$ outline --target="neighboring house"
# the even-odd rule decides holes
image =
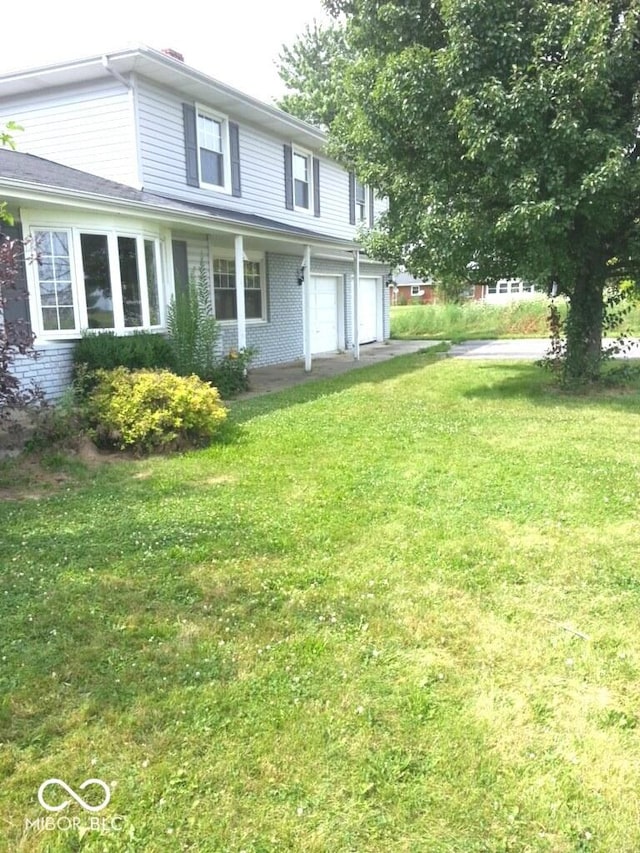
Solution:
[[[414,278],[409,272],[399,271],[393,277],[393,281],[391,287],[391,301],[393,305],[430,304],[436,301],[435,283],[431,280],[424,281]]]
[[[485,302],[492,304],[502,304],[514,301],[528,300],[538,298],[543,298],[545,294],[535,289],[534,285],[524,282],[519,279],[501,279],[496,282],[482,286],[483,292],[482,297]]]
[[[534,285],[525,283],[519,279],[502,279],[490,284],[470,284],[468,298],[472,300],[489,304],[503,304],[513,301],[525,300],[545,296],[539,291],[535,290]],[[433,280],[424,281],[414,278],[410,273],[400,272],[394,276],[391,291],[391,305],[430,304],[437,301],[436,286]]]
[[[391,290],[391,301],[393,305],[431,304],[437,301],[436,282],[431,279],[425,280],[417,279],[408,272],[400,271],[394,275]],[[476,300],[483,299],[483,285],[474,285],[469,287],[469,298]]]
[[[348,349],[358,358],[360,344],[387,338],[389,329],[388,268],[362,256],[356,237],[359,226],[372,224],[384,204],[350,173],[324,155],[325,136],[320,130],[188,67],[176,53],[138,48],[98,57],[0,76],[0,124],[12,119],[25,129],[16,135],[19,153],[0,148],[0,200],[6,200],[16,222],[13,231],[0,223],[0,231],[31,238],[25,283],[29,298],[22,308],[33,330],[40,359],[19,365],[23,378],[39,378],[50,396],[56,396],[69,382],[73,343],[85,329],[109,329],[123,335],[138,329],[165,330],[167,302],[203,261],[209,275],[215,314],[222,328],[222,349],[255,347],[257,364],[274,364],[304,357],[307,370],[316,354]]]

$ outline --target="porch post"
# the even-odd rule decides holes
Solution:
[[[353,254],[354,258],[353,291],[353,330],[354,352],[354,360],[360,360],[359,326],[359,313],[360,285],[360,254],[359,250],[354,250]]]
[[[311,341],[311,312],[310,281],[311,273],[310,269],[311,257],[311,247],[307,245],[304,251],[303,268],[304,266],[303,286],[303,348],[305,363],[305,371],[310,372],[312,368]]]
[[[235,281],[237,313],[237,345],[239,350],[247,347],[246,336],[245,291],[244,282],[244,256],[243,239],[242,235],[235,235]]]

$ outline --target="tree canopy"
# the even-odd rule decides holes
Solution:
[[[314,22],[313,27],[307,26],[291,47],[283,45],[277,64],[279,75],[290,91],[278,102],[278,106],[285,111],[321,128],[328,129],[336,115],[340,101],[338,88],[343,78],[348,58],[348,50],[343,28],[339,25],[323,26]]]
[[[390,209],[369,241],[369,252],[386,260],[406,263],[415,274],[461,276],[473,271],[480,280],[518,276],[570,297],[567,327],[567,371],[576,378],[597,375],[599,369],[605,285],[640,277],[640,138],[640,0],[325,0],[326,8],[346,21],[339,86],[333,78],[334,114],[325,109],[332,153],[390,199]],[[296,47],[313,52],[313,39],[307,37]],[[302,90],[302,77],[289,79]]]

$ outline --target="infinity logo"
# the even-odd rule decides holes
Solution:
[[[102,788],[105,795],[105,799],[100,805],[92,806],[75,793],[64,781],[56,778],[51,778],[42,783],[38,791],[37,797],[39,802],[43,808],[51,812],[58,812],[64,809],[70,804],[71,800],[65,800],[61,804],[53,806],[47,803],[44,799],[43,793],[50,785],[56,785],[62,788],[84,809],[91,812],[98,812],[105,808],[110,800],[111,792],[109,786],[99,779],[89,779],[83,782],[79,787],[80,791],[93,784],[97,785]]]

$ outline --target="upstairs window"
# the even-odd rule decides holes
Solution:
[[[356,179],[355,184],[355,197],[356,219],[358,223],[367,222],[367,206],[368,188]]]
[[[285,206],[287,210],[293,210],[311,213],[316,217],[320,217],[321,213],[320,200],[320,175],[321,171],[320,160],[309,152],[297,148],[289,144],[284,144],[284,174]]]
[[[197,118],[198,147],[199,157],[200,179],[203,184],[219,187],[224,187],[226,183],[225,176],[225,145],[226,129],[222,120],[198,111]]]
[[[294,199],[295,208],[309,209],[310,193],[310,160],[309,156],[294,151],[293,156]]]
[[[374,195],[372,189],[359,181],[354,172],[349,172],[349,220],[351,225],[364,225],[372,228],[374,222]]]
[[[238,197],[242,196],[240,157],[240,133],[238,124],[229,120],[224,116],[192,104],[183,103],[184,140],[185,150],[186,180],[188,186],[210,188]]]

